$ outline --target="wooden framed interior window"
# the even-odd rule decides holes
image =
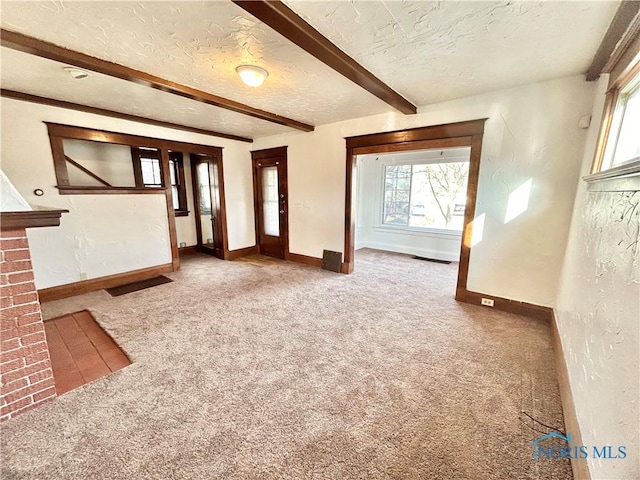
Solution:
[[[135,164],[132,160],[131,147],[155,153],[160,170],[161,145],[157,140],[123,134],[50,123],[46,122],[51,146],[58,191],[63,195],[94,194],[164,194],[166,189],[141,185],[136,182]]]
[[[183,159],[184,154],[208,155],[219,160],[221,166],[222,148],[218,147],[127,134],[60,124],[44,122],[47,126],[52,153],[58,191],[62,195],[129,194],[165,194],[173,268],[175,272],[179,267],[179,258],[175,216],[188,215],[187,208]],[[220,197],[222,222],[226,224],[224,192],[220,173]],[[226,255],[228,246],[226,228],[221,228],[221,241]],[[143,174],[143,162],[133,161],[135,149],[139,159],[145,158]],[[171,186],[163,182],[165,178],[170,178]]]
[[[173,203],[176,216],[186,216],[189,214],[188,210],[185,178],[184,169],[184,158],[182,152],[169,151],[169,156],[171,183],[170,181],[173,194]]]
[[[135,183],[137,187],[161,188],[164,184],[162,175],[161,162],[161,154],[158,149],[145,147],[131,147],[131,153]]]
[[[638,60],[627,73],[616,79],[612,79],[607,95],[591,176],[587,177],[587,180],[594,180],[617,177],[640,172],[640,118],[640,60]]]
[[[136,188],[161,188],[165,186],[161,164],[161,153],[159,149],[144,147],[131,147],[131,154],[133,165],[133,170]],[[188,212],[183,153],[175,151],[168,151],[169,159],[170,183],[172,191],[172,200],[176,216],[188,216]]]

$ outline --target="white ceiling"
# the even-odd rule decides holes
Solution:
[[[292,130],[274,123],[261,120],[175,95],[123,80],[93,72],[89,77],[81,80],[74,80],[64,69],[65,65],[60,63],[2,47],[0,53],[2,64],[0,71],[0,81],[2,88],[116,111],[220,132],[239,135],[251,138],[287,132]]]
[[[391,111],[391,107],[347,80],[230,2],[39,2],[2,2],[1,27],[25,34],[294,119],[316,125]],[[290,7],[362,65],[418,106],[516,85],[585,72],[620,2],[383,2],[287,2]],[[71,81],[62,71],[62,64],[2,48],[2,87],[243,136],[258,137],[283,132],[291,129],[98,74],[83,81]],[[235,72],[236,65],[249,62],[267,68],[271,74],[262,88],[253,89],[241,83]]]
[[[586,72],[601,41],[619,5],[620,1],[515,1],[503,2],[471,1],[421,1],[413,2],[379,1],[330,2],[285,0],[289,7],[342,50],[383,81],[417,105],[426,105],[498,89]]]
[[[230,2],[3,2],[1,23],[3,28],[32,36],[109,61],[117,63],[303,122],[318,125],[339,119],[385,112],[390,109],[386,104],[332,70]],[[234,69],[243,62],[263,66],[269,71],[269,78],[263,87],[257,89],[243,85]],[[30,93],[41,87],[24,75],[23,82]],[[63,85],[59,85],[58,98],[66,95]],[[213,122],[211,128],[215,130],[223,127]],[[24,71],[28,72],[30,65],[24,65]],[[246,132],[233,131],[241,136]],[[135,104],[136,108],[145,108],[140,104]],[[259,137],[270,132],[259,132]]]

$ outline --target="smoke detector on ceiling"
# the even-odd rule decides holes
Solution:
[[[84,70],[78,68],[72,67],[65,67],[64,70],[74,79],[78,80],[86,78],[91,75],[90,74],[90,73]]]

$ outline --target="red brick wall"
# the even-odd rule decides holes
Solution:
[[[56,395],[49,354],[32,268],[30,253],[25,229],[0,232],[0,416],[0,420],[5,420],[30,409]]]

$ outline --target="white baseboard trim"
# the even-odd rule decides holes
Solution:
[[[427,249],[411,246],[403,246],[378,242],[359,242],[356,246],[356,250],[363,248],[369,248],[397,253],[414,255],[422,257],[454,262],[459,262],[459,252],[455,253],[456,254],[431,249]]]

